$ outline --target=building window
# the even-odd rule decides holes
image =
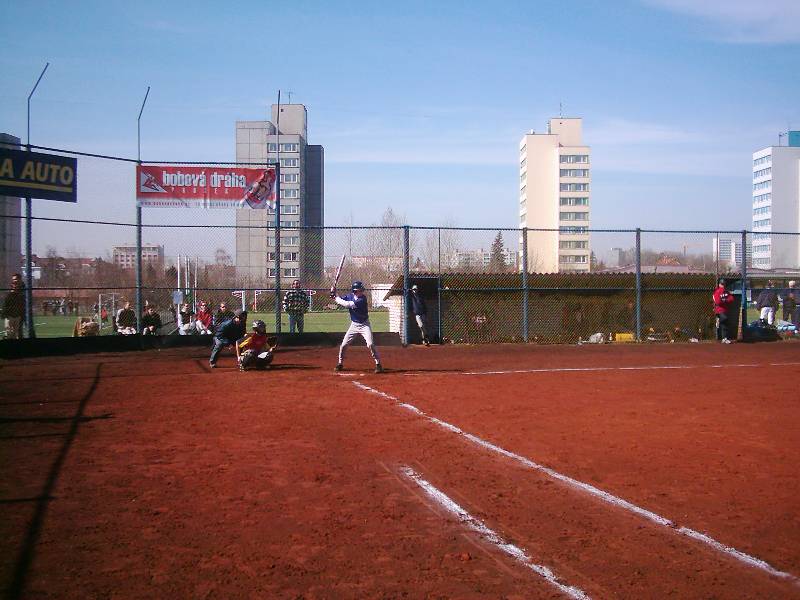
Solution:
[[[287,237],[282,237],[280,242],[284,245],[289,246],[299,246],[299,236],[291,236]]]
[[[764,207],[753,209],[753,216],[760,216],[770,214],[771,211],[771,207],[767,206],[768,207]]]
[[[525,158],[523,158],[520,163],[520,167],[521,169],[525,167],[527,162],[527,159]]]
[[[579,240],[560,240],[559,243],[559,249],[588,249],[588,242]]]
[[[769,188],[771,187],[771,180],[767,180],[767,181],[756,183],[753,186],[753,190],[756,191]]]
[[[560,191],[589,191],[589,183],[560,183]]]
[[[526,185],[523,185],[520,190],[520,193],[521,197],[525,195],[526,191]]]
[[[269,143],[268,142],[267,147],[268,152],[277,152],[277,144],[275,143]]]
[[[294,199],[299,197],[299,190],[297,189],[284,189],[282,190],[281,191],[281,197],[284,198],[290,198]]]
[[[770,234],[766,233],[755,233],[752,235],[753,241],[762,240],[770,240],[771,238]]]
[[[299,205],[281,205],[281,214],[291,215],[295,215],[299,214]]]
[[[559,232],[563,234],[583,234],[588,233],[588,227],[584,226],[559,226]]]
[[[589,202],[589,197],[561,197],[559,201],[561,206],[588,206]]]
[[[276,274],[276,269],[272,268],[268,268],[268,277],[270,277],[274,278]]]
[[[522,184],[526,184],[526,173],[522,173],[520,176],[520,183]]]
[[[767,194],[762,194],[754,196],[753,198],[753,202],[756,203],[766,202],[771,200],[771,193],[765,193]]]
[[[754,160],[753,163],[754,167],[756,167],[765,164],[770,164],[771,162],[771,155],[768,155],[764,156]]]
[[[299,179],[299,175],[297,174],[281,174],[280,178],[282,183],[297,183]]]
[[[560,163],[589,163],[589,155],[560,155]]]
[[[580,263],[584,263],[588,262],[588,256],[584,254],[579,255],[559,255],[559,263],[569,264]]]
[[[524,145],[520,148],[520,155],[525,154],[528,146]]]
[[[297,158],[281,158],[280,163],[281,167],[289,168],[293,168],[298,167],[299,162]]]
[[[771,174],[771,167],[770,167],[758,170],[753,173],[753,180],[763,177],[767,176]]]
[[[520,216],[520,224],[525,224],[527,216],[527,213],[522,213]]]
[[[284,152],[298,152],[298,144],[296,143],[282,143],[281,146],[281,151]]]
[[[754,220],[753,223],[753,227],[766,227],[771,226],[771,219],[763,219],[761,220]]]
[[[560,212],[560,221],[589,221],[589,212]]]
[[[589,169],[560,169],[560,177],[589,177]]]

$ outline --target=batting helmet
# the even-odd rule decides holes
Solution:
[[[353,291],[360,290],[364,290],[364,286],[363,282],[359,281],[355,281],[352,283],[351,290]]]
[[[252,324],[252,329],[256,330],[258,333],[262,333],[262,334],[266,332],[266,326],[264,321],[260,320],[254,320]]]

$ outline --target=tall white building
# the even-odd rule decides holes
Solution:
[[[800,232],[800,131],[791,131],[787,133],[789,146],[773,146],[762,149],[753,154],[753,161],[752,262],[753,267],[767,269],[800,268],[800,235],[778,235],[772,232]]]
[[[307,108],[301,104],[281,104],[279,118],[277,105],[271,105],[271,121],[237,121],[236,126],[236,162],[276,162],[280,155],[281,235],[281,267],[282,287],[288,287],[292,279],[298,278],[309,284],[322,276],[323,263],[324,169],[324,150],[322,146],[307,144]],[[236,266],[237,278],[242,284],[272,287],[276,275],[274,265],[276,244],[274,229],[236,229]],[[238,209],[236,213],[236,226],[269,226],[275,222],[275,213],[271,210]]]
[[[528,270],[532,272],[587,272],[590,268],[590,247],[588,230],[590,226],[590,148],[582,143],[582,118],[551,118],[548,123],[548,131],[544,134],[529,133],[523,137],[520,143],[520,227],[547,229],[554,231],[528,231]]]

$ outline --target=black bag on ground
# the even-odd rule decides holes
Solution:
[[[748,342],[753,342],[776,341],[780,340],[781,338],[776,327],[764,321],[759,319],[746,326],[743,332],[743,341]]]

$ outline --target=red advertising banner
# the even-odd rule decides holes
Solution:
[[[260,168],[244,168],[197,166],[151,165],[137,165],[137,204],[142,207],[245,208],[261,209],[274,208],[276,192],[276,173],[274,167]]]

